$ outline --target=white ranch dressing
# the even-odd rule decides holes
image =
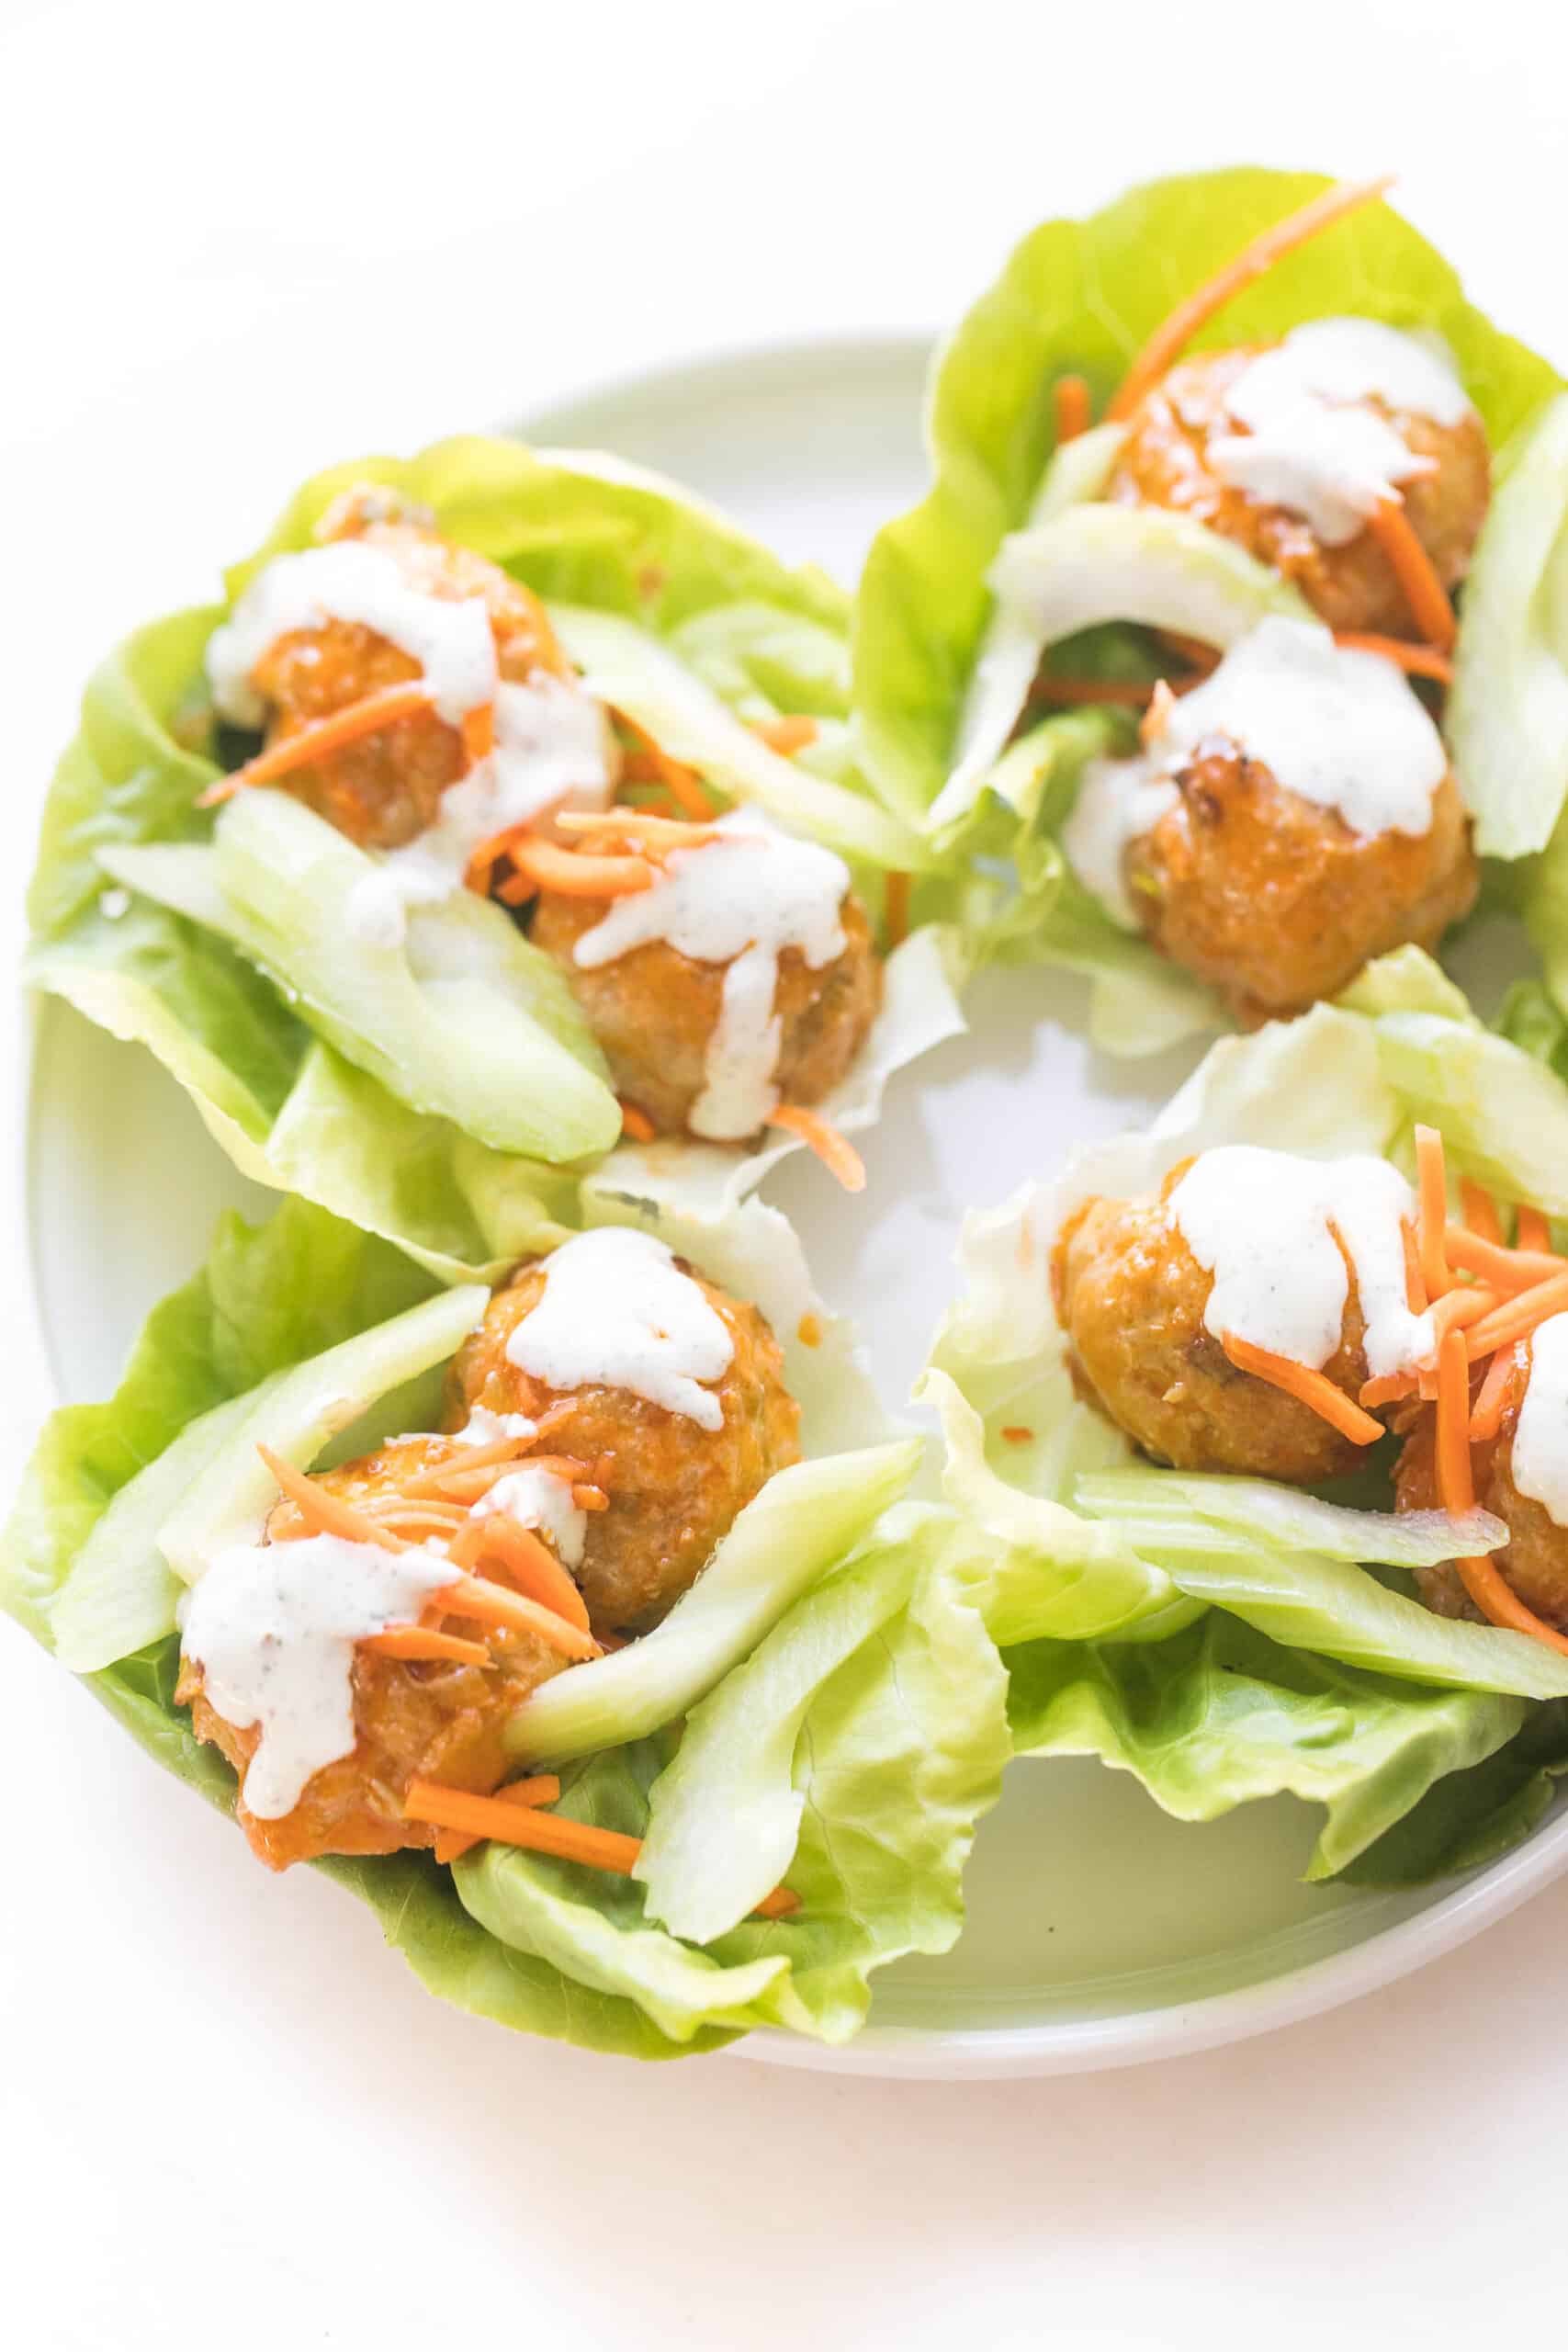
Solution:
[[[1357,536],[1380,502],[1395,494],[1400,484],[1435,470],[1434,460],[1414,455],[1392,422],[1366,403],[1377,399],[1392,409],[1453,426],[1470,413],[1470,401],[1446,353],[1372,320],[1346,317],[1315,321],[1292,331],[1280,345],[1258,356],[1239,376],[1226,398],[1227,412],[1245,433],[1211,435],[1205,454],[1220,478],[1253,496],[1303,516],[1324,546],[1342,546]]]
[[[451,1564],[433,1547],[396,1552],[321,1533],[279,1544],[233,1546],[219,1554],[186,1600],[182,1634],[183,1653],[201,1668],[206,1695],[219,1713],[238,1730],[260,1725],[261,1738],[244,1774],[244,1804],[260,1819],[276,1819],[292,1811],[314,1773],[355,1750],[352,1668],[355,1643],[395,1625],[415,1623],[431,1596],[453,1580]]]
[[[706,1045],[704,1089],[688,1118],[693,1133],[716,1140],[735,1140],[755,1134],[779,1105],[775,1080],[783,1027],[774,1009],[780,955],[794,947],[811,969],[821,969],[843,953],[847,944],[840,915],[852,876],[836,854],[777,830],[753,809],[739,809],[716,820],[715,842],[671,853],[653,888],[615,900],[604,919],[576,942],[573,959],[581,968],[599,968],[649,942],[662,941],[697,962],[726,965],[719,1019]]]
[[[207,649],[207,669],[219,715],[242,727],[261,727],[267,707],[251,681],[254,670],[280,638],[299,631],[319,630],[333,621],[363,625],[415,660],[430,687],[435,714],[451,727],[495,697],[498,680],[496,651],[488,609],[482,598],[448,599],[435,596],[412,584],[389,550],[350,540],[277,557],[264,567],[243,594],[229,621],[215,631]]]
[[[537,1435],[537,1424],[525,1414],[498,1414],[477,1403],[470,1408],[468,1418],[463,1428],[452,1434],[451,1442],[469,1448],[489,1445],[502,1439],[530,1440]]]
[[[1371,1378],[1411,1369],[1435,1345],[1431,1315],[1412,1315],[1407,1303],[1402,1222],[1415,1222],[1416,1204],[1411,1186],[1392,1164],[1368,1153],[1319,1162],[1258,1147],[1226,1145],[1202,1152],[1168,1195],[1177,1228],[1199,1264],[1214,1277],[1203,1316],[1205,1329],[1220,1339],[1227,1332],[1311,1369],[1320,1370],[1339,1346],[1349,1286],[1345,1256],[1355,1272]]]
[[[1511,1460],[1512,1477],[1519,1492],[1541,1503],[1555,1524],[1568,1528],[1568,1314],[1559,1314],[1544,1320],[1532,1334],[1529,1374],[1514,1434]]]
[[[560,807],[607,808],[614,789],[616,754],[608,711],[576,684],[539,672],[525,684],[501,683],[494,691],[495,746],[442,794],[435,820],[412,842],[387,853],[367,853],[375,866],[349,893],[347,918],[351,933],[368,945],[397,946],[404,936],[409,909],[441,902],[461,888],[472,854],[488,839]]]
[[[1061,835],[1064,851],[1079,880],[1122,927],[1138,927],[1125,879],[1125,852],[1177,804],[1176,777],[1207,751],[1228,745],[1268,768],[1280,786],[1338,814],[1352,831],[1371,838],[1391,831],[1419,838],[1430,829],[1433,797],[1448,771],[1447,754],[1436,727],[1395,665],[1379,655],[1340,646],[1317,624],[1272,616],[1238,640],[1204,684],[1173,702],[1159,733],[1144,753],[1126,760],[1098,759],[1087,764],[1074,807]]]
[[[731,1336],[695,1281],[676,1266],[671,1250],[650,1236],[629,1228],[604,1227],[573,1237],[544,1261],[545,1291],[538,1304],[516,1324],[506,1344],[507,1358],[525,1374],[558,1390],[597,1385],[621,1388],[716,1432],[724,1426],[721,1401],[702,1385],[720,1379],[733,1359]]]
[[[570,1569],[581,1563],[586,1541],[587,1512],[573,1500],[572,1481],[538,1465],[524,1464],[497,1481],[474,1508],[474,1517],[505,1515],[523,1527],[538,1530],[549,1538],[558,1557]]]

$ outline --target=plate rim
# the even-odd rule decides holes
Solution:
[[[1469,1873],[1414,1916],[1375,1929],[1346,1949],[1234,1989],[1103,2017],[974,2028],[866,2023],[851,2042],[831,2046],[773,2028],[757,2028],[728,2047],[725,2055],[797,2070],[883,2078],[990,2080],[1106,2071],[1201,2052],[1255,2038],[1335,2009],[1398,1980],[1463,1946],[1568,1872],[1567,1807],[1510,1854]],[[937,331],[914,325],[854,332],[800,333],[702,347],[639,368],[570,381],[536,408],[488,428],[515,439],[555,437],[571,403],[605,403],[760,373],[784,376],[803,360],[818,369],[837,356],[863,367],[910,360],[939,345]],[[13,1034],[17,1042],[13,1127],[6,1179],[18,1205],[23,1279],[16,1286],[20,1327],[11,1336],[28,1370],[28,1393],[62,1405],[45,1329],[32,1182],[39,1091],[35,1080],[42,1004],[24,984]],[[18,1464],[26,1459],[28,1430],[16,1448]]]

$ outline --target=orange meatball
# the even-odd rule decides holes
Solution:
[[[197,1736],[218,1747],[242,1779],[237,1815],[255,1855],[275,1870],[324,1854],[380,1854],[434,1845],[437,1830],[403,1818],[402,1798],[412,1779],[424,1777],[475,1792],[489,1793],[507,1776],[503,1726],[519,1702],[567,1664],[560,1653],[533,1634],[483,1629],[492,1665],[395,1660],[358,1646],[352,1667],[355,1749],[313,1774],[294,1807],[280,1818],[259,1818],[243,1803],[243,1776],[263,1735],[257,1726],[239,1728],[226,1721],[205,1695],[201,1668],[184,1660],[175,1701],[189,1705]],[[413,1436],[319,1476],[319,1486],[355,1504],[402,1492],[408,1483],[453,1453],[446,1441]],[[280,1505],[270,1519],[265,1541],[298,1518],[291,1505]],[[474,1633],[453,1618],[452,1631]]]
[[[1298,1012],[1344,989],[1367,961],[1408,942],[1429,948],[1474,904],[1480,879],[1462,803],[1450,774],[1433,797],[1431,824],[1424,835],[1355,833],[1336,810],[1320,807],[1278,784],[1268,766],[1218,744],[1173,778],[1179,798],[1149,832],[1131,842],[1123,860],[1130,898],[1149,939],[1171,960],[1222,992],[1239,1019],[1249,1024]]]
[[[1071,1370],[1081,1391],[1155,1460],[1186,1470],[1235,1472],[1306,1485],[1345,1475],[1357,1467],[1364,1453],[1300,1400],[1234,1365],[1202,1319],[1213,1280],[1193,1256],[1168,1204],[1190,1160],[1170,1172],[1156,1197],[1137,1201],[1091,1200],[1067,1221],[1055,1245],[1051,1273],[1057,1315],[1069,1342]],[[1336,1385],[1354,1398],[1367,1377],[1362,1316],[1354,1274],[1347,1261],[1349,1286],[1340,1345],[1322,1369]]]
[[[531,941],[554,957],[567,977],[611,1066],[615,1090],[664,1133],[686,1133],[691,1112],[704,1090],[705,1054],[719,1019],[727,966],[695,961],[664,942],[650,942],[596,969],[581,968],[572,958],[575,942],[604,918],[607,902],[545,892],[536,902],[530,931]],[[818,1102],[844,1079],[870,1029],[882,1001],[882,973],[864,909],[852,893],[840,908],[846,948],[832,963],[814,970],[796,948],[780,956],[774,1006],[783,1029],[775,1078],[784,1100],[806,1106]]]
[[[493,1299],[479,1329],[459,1351],[450,1376],[448,1426],[459,1427],[473,1407],[536,1416],[549,1405],[570,1401],[572,1414],[550,1442],[588,1464],[609,1498],[609,1508],[589,1515],[583,1556],[575,1573],[597,1633],[645,1627],[656,1622],[694,1581],[737,1515],[773,1473],[800,1458],[798,1408],[784,1384],[782,1353],[763,1316],[696,1274],[692,1275],[733,1342],[732,1360],[713,1390],[722,1407],[723,1425],[717,1431],[620,1387],[592,1385],[559,1393],[522,1374],[506,1354],[507,1340],[544,1295],[546,1274],[538,1261],[523,1265]]]
[[[1255,497],[1220,478],[1209,461],[1210,442],[1237,431],[1225,408],[1227,396],[1250,364],[1270,346],[1256,345],[1199,355],[1174,367],[1133,413],[1106,494],[1118,503],[1185,512],[1292,580],[1327,624],[1336,629],[1418,638],[1404,595],[1377,538],[1365,530],[1340,547],[1322,544],[1304,516]],[[1480,420],[1471,413],[1451,425],[1370,399],[1363,404],[1393,426],[1414,456],[1436,459],[1436,469],[1401,486],[1405,512],[1444,585],[1451,589],[1464,577],[1486,509],[1490,489],[1490,455]]]

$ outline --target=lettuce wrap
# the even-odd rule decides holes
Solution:
[[[356,482],[386,483],[430,508],[441,530],[509,570],[540,594],[589,684],[733,799],[750,801],[843,854],[875,918],[891,871],[916,873],[915,933],[890,959],[886,1017],[823,1115],[851,1131],[874,1119],[888,1073],[961,1024],[954,990],[966,967],[953,886],[919,879],[930,852],[866,787],[849,752],[848,598],[821,572],[787,568],[723,518],[661,481],[606,459],[474,437],[440,443],[408,461],[370,458],[319,474],[294,497],[265,545],[228,575],[227,602],[152,622],[117,649],[88,684],[79,734],[62,760],[49,797],[29,902],[29,978],[118,1036],[146,1045],[192,1097],[209,1130],[247,1176],[303,1196],[404,1247],[445,1280],[491,1276],[525,1249],[548,1245],[577,1219],[576,1180],[618,1145],[621,1121],[600,1052],[563,977],[500,908],[466,892],[415,910],[400,944],[345,940],[341,909],[367,854],[288,796],[257,790],[215,814],[196,805],[220,769],[202,665],[208,640],[246,583],[271,557],[304,546],[334,497]],[[717,1149],[727,1198],[739,1198],[794,1141],[782,1136],[764,1152]],[[809,715],[818,741],[793,761],[768,748],[748,722]],[[713,1191],[716,1148],[695,1147],[690,1167],[695,1194]],[[665,1182],[678,1182],[679,1146],[660,1152]]]
[[[1147,183],[1083,220],[1052,220],[1032,230],[939,349],[926,409],[931,486],[918,506],[884,526],[869,552],[853,615],[855,729],[866,775],[887,804],[953,862],[1002,849],[1018,869],[1018,894],[993,910],[987,952],[1063,964],[1091,978],[1093,1041],[1112,1053],[1156,1051],[1183,1035],[1230,1024],[1216,999],[1115,924],[1066,867],[1057,839],[1090,745],[1052,718],[1015,738],[1042,652],[1073,679],[1153,680],[1161,668],[1147,627],[1174,628],[1222,647],[1267,612],[1301,612],[1296,592],[1231,544],[1183,515],[1099,504],[1122,432],[1107,424],[1055,448],[1052,393],[1063,377],[1081,375],[1100,414],[1139,348],[1181,300],[1269,225],[1296,210],[1330,184],[1314,175],[1241,167]],[[1451,266],[1383,202],[1356,209],[1243,288],[1192,341],[1195,350],[1274,338],[1309,319],[1348,313],[1442,336],[1500,461],[1497,505],[1483,530],[1464,605],[1448,732],[1482,851],[1502,859],[1543,847],[1562,802],[1568,770],[1552,717],[1567,695],[1555,561],[1567,483],[1560,378],[1548,362],[1495,327],[1468,301]],[[1031,784],[1030,743],[1054,772],[1049,791]],[[1544,892],[1538,927],[1562,936]]]
[[[1031,1183],[1009,1204],[966,1220],[960,1253],[962,1290],[939,1335],[919,1392],[942,1423],[947,1499],[998,1547],[990,1618],[1010,1674],[1009,1719],[1021,1754],[1093,1754],[1137,1776],[1160,1805],[1182,1819],[1206,1819],[1250,1798],[1289,1790],[1328,1808],[1311,1875],[1347,1869],[1404,1883],[1495,1853],[1539,1821],[1562,1754],[1568,1659],[1523,1634],[1435,1615],[1416,1600],[1409,1571],[1506,1543],[1507,1528],[1485,1512],[1393,1514],[1390,1447],[1376,1448],[1349,1504],[1261,1479],[1191,1475],[1143,1462],[1111,1420],[1076,1393],[1047,1277],[1051,1248],[1065,1216],[1089,1196],[1140,1197],[1195,1151],[1249,1142],[1310,1156],[1382,1153],[1410,1170],[1414,1124],[1438,1126],[1456,1169],[1499,1193],[1568,1216],[1568,1091],[1551,1066],[1550,1009],[1525,996],[1514,1007],[1540,1050],[1485,1029],[1429,957],[1409,948],[1370,966],[1347,998],[1294,1022],[1219,1043],[1148,1131],[1080,1149],[1055,1184]]]
[[[986,1624],[991,1554],[945,1505],[897,1501],[921,1448],[889,1432],[842,1336],[830,1329],[789,1360],[812,1457],[775,1476],[739,1517],[704,1576],[652,1635],[558,1679],[549,1721],[522,1711],[519,1749],[560,1765],[563,1815],[646,1838],[646,1883],[496,1846],[476,1848],[448,1871],[424,1852],[318,1864],[370,1905],[389,1940],[441,1997],[502,2023],[624,2054],[658,2058],[704,2051],[760,2024],[840,2041],[863,2019],[873,1971],[904,1952],[946,1950],[960,1930],[962,1866],[1009,1755],[1005,1674]],[[350,1457],[390,1432],[434,1423],[444,1359],[484,1308],[482,1288],[449,1289],[391,1245],[294,1197],[259,1227],[226,1218],[202,1272],[152,1311],[111,1400],[57,1411],[42,1435],[0,1551],[0,1600],[37,1639],[58,1653],[153,1756],[216,1804],[232,1809],[234,1776],[175,1703],[178,1592],[216,1543],[251,1530],[271,1496],[255,1474],[258,1436],[298,1464]],[[792,1232],[755,1201],[728,1226],[720,1275],[784,1313],[810,1296]],[[751,1918],[751,1906],[786,1870],[802,1908],[784,1919]]]

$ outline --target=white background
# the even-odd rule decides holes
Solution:
[[[1260,2043],[1117,2075],[1010,2086],[883,2085],[772,2071],[730,2058],[650,2070],[524,2041],[438,2009],[379,1951],[369,1918],[302,1874],[273,1884],[9,1628],[0,1628],[0,1773],[11,1836],[0,1904],[0,2326],[24,2346],[405,2346],[503,2340],[569,2346],[1187,2346],[1434,2344],[1562,2326],[1561,2248],[1568,2059],[1559,2028],[1568,1885],[1404,1985]],[[1034,218],[1092,205],[1130,176],[1234,158],[1401,173],[1400,202],[1461,263],[1482,302],[1561,358],[1568,354],[1562,258],[1564,40],[1537,7],[1172,0],[1062,8],[991,0],[510,7],[11,4],[0,45],[0,210],[6,256],[0,612],[15,901],[42,781],[88,662],[124,626],[209,588],[214,559],[248,544],[295,477],[352,448],[408,446],[659,361],[783,335],[919,325],[951,317]],[[12,1400],[11,1449],[48,1400]]]

